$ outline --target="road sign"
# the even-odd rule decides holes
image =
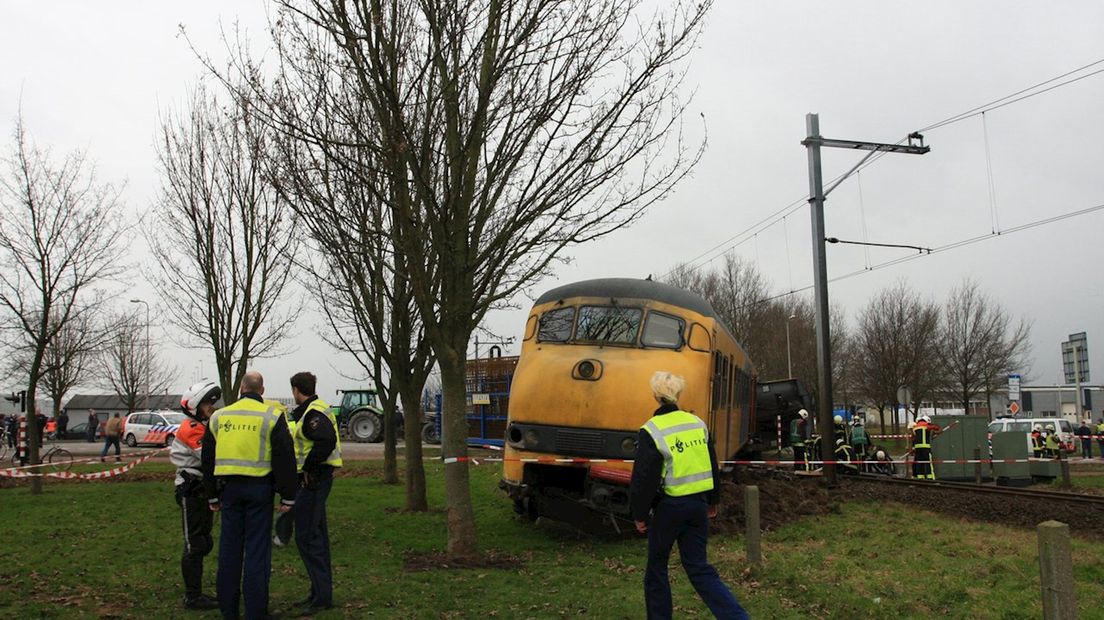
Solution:
[[[1016,401],[1012,401],[1008,407],[1009,412],[1013,415],[1015,415],[1019,413],[1021,409],[1019,403]]]
[[[1021,376],[1018,374],[1008,374],[1008,393],[1009,391],[1008,399],[1011,401],[1017,401],[1021,400],[1020,388]]]

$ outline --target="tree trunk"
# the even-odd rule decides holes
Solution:
[[[394,423],[394,414],[397,398],[394,392],[394,381],[392,381],[390,396],[383,404],[384,446],[384,456],[383,479],[384,484],[395,485],[399,483],[397,471],[396,431]]]
[[[424,417],[421,404],[420,389],[410,385],[405,385],[400,395],[405,417],[405,475],[406,491],[405,510],[423,512],[428,510],[424,464],[422,458],[421,431]]]
[[[26,434],[28,457],[27,464],[32,465],[40,464],[40,442],[36,412],[36,386],[41,370],[42,351],[37,352],[30,371],[31,380],[26,395],[26,410],[25,414],[27,423]],[[43,487],[43,475],[31,476],[31,492],[36,495],[42,493]],[[34,468],[31,473],[42,474],[42,468]]]
[[[471,498],[467,444],[466,395],[464,355],[455,353],[455,348],[449,355],[439,355],[442,377],[443,396],[442,413],[442,454],[445,459],[444,472],[448,532],[447,553],[450,558],[470,558],[478,553],[474,513]],[[447,462],[451,458],[459,459],[459,462]]]

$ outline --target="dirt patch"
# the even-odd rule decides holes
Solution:
[[[1104,506],[1049,500],[1048,499],[931,488],[845,479],[835,494],[841,499],[880,502],[892,501],[920,507],[931,511],[979,521],[1033,529],[1041,522],[1055,520],[1068,524],[1073,535],[1104,539]]]
[[[403,566],[405,571],[414,572],[444,569],[493,569],[516,570],[524,568],[524,563],[520,557],[502,553],[490,552],[468,557],[456,558],[450,558],[443,552],[417,552],[409,551],[404,554]]]
[[[819,478],[795,476],[788,472],[771,469],[739,468],[732,477],[721,481],[721,504],[717,518],[711,521],[711,531],[718,533],[741,534],[745,529],[744,486],[754,485],[759,487],[760,523],[762,529],[769,531],[807,516],[829,514],[839,511],[839,498],[825,489]]]

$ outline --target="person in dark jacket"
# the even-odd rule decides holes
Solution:
[[[1082,458],[1087,459],[1092,459],[1092,435],[1091,420],[1089,417],[1085,417],[1075,433],[1080,438],[1081,446]]]
[[[57,418],[57,424],[56,435],[57,439],[67,439],[67,429],[69,418],[66,411],[62,409]]]
[[[216,411],[211,417],[202,441],[201,468],[210,510],[222,513],[216,583],[219,608],[225,618],[239,618],[239,604],[244,593],[245,618],[268,618],[269,583],[271,572],[272,529],[274,492],[280,494],[279,512],[288,512],[294,504],[297,490],[295,455],[286,419],[263,400],[264,382],[259,372],[249,371],[241,379],[241,399]]]
[[[299,615],[310,616],[333,606],[333,583],[326,506],[333,484],[334,470],[342,466],[342,460],[336,420],[328,405],[316,395],[316,376],[309,372],[300,372],[292,376],[290,380],[292,394],[297,406],[291,413],[294,422],[292,434],[300,473],[300,488],[295,509],[295,541],[310,580],[310,591],[302,603]]]
[[[89,409],[88,421],[86,431],[86,441],[94,444],[97,433],[99,424],[99,418],[93,409]]]
[[[651,379],[653,395],[660,406],[639,432],[630,489],[631,510],[637,532],[648,534],[648,552],[644,583],[647,617],[651,619],[670,619],[673,607],[667,567],[671,549],[677,540],[683,566],[693,586],[715,617],[727,619],[748,618],[747,614],[707,560],[707,548],[709,519],[716,517],[719,503],[718,468],[713,444],[705,424],[693,414],[679,409],[677,401],[685,386],[685,379],[667,372],[656,372]]]

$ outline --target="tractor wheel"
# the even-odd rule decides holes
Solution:
[[[437,431],[435,423],[431,421],[432,422],[427,422],[423,425],[421,433],[422,442],[429,444],[441,444],[441,439]]]
[[[348,427],[349,431],[349,435],[352,440],[358,442],[378,442],[382,436],[383,426],[382,422],[378,415],[370,411],[363,411],[355,414],[350,420]]]

